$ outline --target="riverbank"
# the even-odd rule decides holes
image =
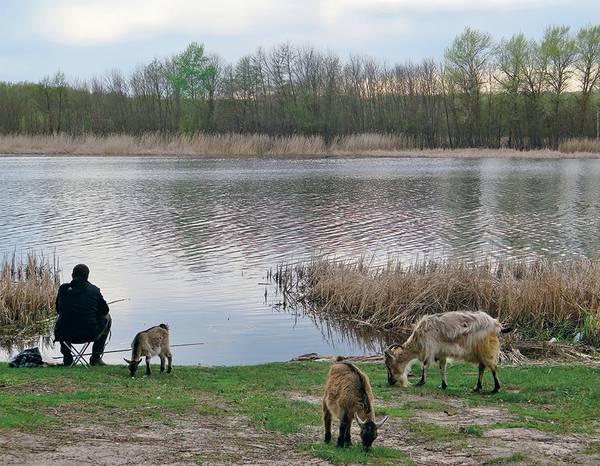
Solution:
[[[502,391],[493,397],[471,393],[477,368],[461,364],[448,368],[449,388],[445,393],[435,387],[439,381],[437,371],[431,369],[431,379],[426,387],[388,387],[385,382],[385,367],[380,363],[359,365],[370,375],[379,416],[391,416],[368,456],[355,446],[345,451],[322,443],[321,410],[320,401],[329,363],[299,362],[236,367],[175,367],[174,373],[129,379],[125,366],[111,366],[89,370],[78,368],[11,369],[0,363],[0,464],[82,463],[105,464],[153,463],[180,464],[331,464],[354,463],[385,464],[535,464],[558,463],[597,464],[600,459],[600,368],[571,365],[501,368]],[[359,433],[352,431],[357,445]]]
[[[544,259],[530,261],[496,258],[484,258],[477,262],[433,258],[407,263],[392,259],[382,266],[370,264],[364,257],[353,260],[339,260],[334,257],[317,257],[309,261],[279,266],[274,277],[275,284],[281,290],[287,305],[300,308],[323,319],[347,325],[357,330],[379,332],[394,336],[394,340],[403,341],[414,324],[424,315],[460,310],[476,311],[484,310],[500,320],[505,325],[515,328],[517,336],[538,341],[560,340],[568,342],[579,341],[595,347],[600,346],[600,297],[597,292],[597,284],[600,280],[600,261],[583,259],[568,261],[555,261]]]
[[[153,133],[140,136],[124,135],[109,135],[105,136],[85,135],[73,137],[64,134],[52,135],[0,135],[0,155],[100,155],[111,156],[134,155],[163,155],[221,157],[350,157],[362,156],[410,158],[414,157],[437,158],[505,158],[560,159],[564,158],[587,159],[600,158],[600,145],[594,141],[568,141],[561,146],[561,150],[535,150],[521,151],[510,149],[469,148],[455,149],[417,149],[406,137],[399,135],[369,134],[357,134],[336,138],[327,145],[321,136],[270,136],[262,134],[205,134],[168,136]]]

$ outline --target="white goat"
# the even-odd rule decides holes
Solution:
[[[442,380],[441,389],[447,389],[446,371],[447,360],[453,358],[480,365],[477,385],[473,391],[477,392],[481,391],[483,375],[486,367],[490,369],[493,375],[495,385],[492,393],[498,392],[500,385],[497,374],[497,366],[500,347],[499,333],[509,333],[513,329],[503,328],[498,320],[493,318],[484,312],[464,312],[458,311],[425,316],[420,319],[409,338],[401,345],[391,345],[384,353],[388,376],[388,383],[393,386],[398,378],[403,387],[408,386],[407,373],[412,361],[419,360],[422,364],[422,375],[418,385],[423,385],[426,381],[426,370],[436,361],[439,365]]]

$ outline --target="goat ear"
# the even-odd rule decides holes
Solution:
[[[362,427],[364,425],[364,421],[362,421],[358,415],[358,414],[355,413],[355,419],[359,426]]]
[[[124,360],[127,364],[131,364],[131,361],[125,358],[123,358]]]
[[[389,416],[385,416],[382,420],[377,423],[376,422],[377,428],[381,428],[385,423],[388,420]]]

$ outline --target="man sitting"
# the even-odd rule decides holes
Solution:
[[[58,315],[54,330],[55,340],[61,342],[61,352],[63,356],[63,365],[70,366],[73,362],[73,356],[68,346],[62,342],[69,342],[76,343],[93,342],[90,365],[101,366],[106,364],[102,361],[102,357],[111,326],[111,318],[109,314],[109,308],[98,287],[88,282],[89,268],[83,264],[77,264],[72,271],[72,282],[60,285],[56,300],[56,307]]]

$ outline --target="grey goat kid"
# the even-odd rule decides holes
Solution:
[[[131,377],[135,377],[137,368],[144,356],[146,360],[146,375],[151,375],[150,363],[151,357],[159,355],[161,362],[160,371],[163,372],[165,368],[165,358],[168,362],[167,373],[172,372],[172,355],[170,350],[169,335],[169,327],[165,324],[161,324],[138,333],[135,337],[132,343],[132,353],[131,360],[123,358],[127,362]]]

